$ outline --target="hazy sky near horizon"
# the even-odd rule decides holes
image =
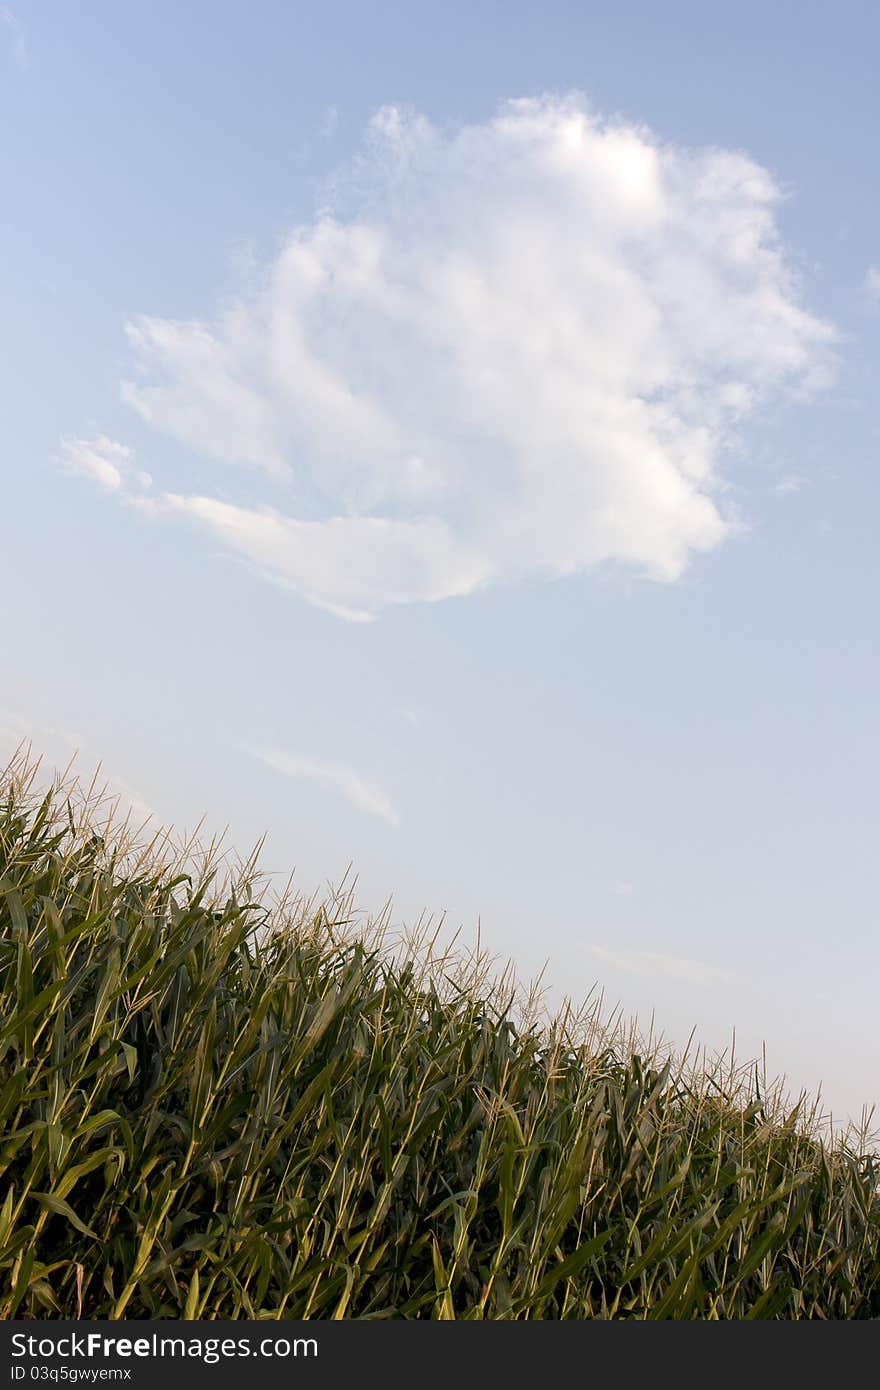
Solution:
[[[545,964],[551,1000],[594,989],[670,1038],[755,1055],[846,1117],[880,1101],[878,844],[880,209],[876,177],[878,9],[873,3],[447,4],[30,3],[0,6],[3,505],[0,760],[25,736],[52,763],[102,772],[140,813],[190,829],[202,817],[244,852],[266,831],[263,865],[311,890],[353,868],[366,910],[393,896],[398,921],[442,913],[530,977]]]

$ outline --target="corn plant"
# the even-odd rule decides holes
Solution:
[[[0,1315],[6,1318],[707,1318],[880,1318],[880,1159],[865,1135],[820,1132],[803,1098],[793,1106],[751,1070],[678,1058],[602,1021],[595,1005],[545,1018],[481,956],[440,949],[423,934],[394,942],[385,923],[360,923],[348,897],[267,902],[255,860],[221,875],[216,856],[170,851],[168,837],[141,842],[78,783],[58,778],[45,790],[29,755],[18,754],[0,780]]]

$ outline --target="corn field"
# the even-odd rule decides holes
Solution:
[[[36,763],[19,754],[1,775],[0,809],[0,1314],[5,1318],[839,1319],[880,1317],[880,1159],[864,1135],[819,1133],[803,1100],[790,1106],[751,1069],[687,1064],[602,1025],[594,1008],[538,1018],[481,959],[385,939],[381,927],[359,926],[345,903],[266,902],[254,859],[233,875],[168,853],[158,839],[141,845],[75,783],[38,787]]]

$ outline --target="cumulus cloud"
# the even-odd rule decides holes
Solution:
[[[290,777],[308,780],[329,787],[346,798],[351,804],[368,813],[379,817],[395,827],[399,824],[398,815],[382,790],[367,782],[349,768],[288,755],[281,752],[243,745],[242,750],[278,771]]]
[[[260,330],[241,313],[227,316],[220,336],[204,325],[143,317],[126,325],[126,332],[135,360],[140,381],[122,381],[122,397],[147,421],[203,456],[233,464],[249,464],[275,475],[290,474],[276,437],[277,426],[275,405],[258,386],[247,383],[249,373],[258,377],[262,362],[262,343],[251,339]]]
[[[67,470],[89,478],[105,491],[120,492],[126,486],[133,487],[150,488],[152,480],[149,474],[135,468],[133,451],[127,446],[104,435],[92,440],[73,438],[63,440],[61,446],[61,461]]]
[[[276,582],[345,617],[369,618],[387,605],[464,595],[491,583],[557,577],[613,565],[668,582],[730,534],[734,519],[725,507],[723,461],[748,419],[772,396],[817,387],[828,373],[833,330],[806,310],[775,225],[779,190],[768,172],[741,152],[715,148],[689,150],[666,144],[645,127],[601,118],[575,97],[512,101],[487,122],[443,133],[423,118],[388,107],[377,114],[354,166],[335,181],[330,206],[292,231],[257,291],[208,323],[140,317],[128,326],[133,362],[122,393],[147,422],[200,457],[266,477],[265,505],[237,504],[177,487],[150,505],[214,534]]]

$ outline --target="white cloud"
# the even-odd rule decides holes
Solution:
[[[0,10],[0,23],[7,29],[11,38],[13,57],[16,64],[22,71],[27,71],[30,66],[30,60],[25,30],[17,15],[4,5]]]
[[[334,186],[332,210],[295,229],[264,277],[264,287],[209,323],[140,318],[128,327],[135,364],[123,394],[149,424],[203,457],[273,475],[272,508],[191,494],[183,484],[151,505],[157,515],[177,516],[217,535],[276,582],[346,617],[370,617],[387,605],[467,594],[490,583],[566,575],[617,564],[659,580],[676,580],[696,554],[716,547],[734,527],[723,505],[722,455],[746,420],[772,395],[815,388],[827,377],[832,330],[805,311],[778,237],[775,214],[779,193],[769,173],[740,152],[714,148],[689,150],[662,143],[649,129],[592,115],[578,98],[510,102],[489,122],[443,134],[423,118],[385,109],[372,121],[362,154]]]
[[[865,277],[864,285],[865,291],[871,301],[875,304],[880,305],[880,268],[872,265],[868,270]]]
[[[677,958],[652,952],[617,950],[613,951],[597,945],[583,943],[585,949],[606,964],[625,972],[643,976],[653,977],[659,974],[696,983],[705,983],[733,978],[727,971],[701,962]]]
[[[103,435],[93,440],[75,438],[62,440],[61,461],[68,470],[90,478],[106,491],[120,492],[126,484],[136,484],[142,488],[150,488],[152,480],[149,474],[134,468],[134,458],[132,449]]]
[[[382,791],[364,780],[349,768],[321,763],[314,760],[292,756],[276,751],[259,749],[248,745],[242,745],[242,750],[278,771],[294,778],[309,780],[331,788],[342,795],[352,804],[362,810],[379,817],[395,827],[399,824],[399,819],[391,803]]]
[[[203,455],[225,463],[252,465],[272,475],[287,476],[289,471],[276,440],[277,425],[273,403],[247,382],[246,377],[263,366],[261,343],[252,339],[258,328],[239,312],[224,318],[222,337],[199,323],[175,322],[143,317],[128,323],[126,330],[140,380],[122,382],[122,397],[146,421]]]
[[[296,520],[266,506],[258,511],[203,496],[165,494],[147,504],[153,515],[178,515],[199,521],[270,578],[309,598],[312,602],[350,620],[369,620],[375,610],[394,602],[429,600],[472,591],[486,572],[486,562],[477,551],[458,542],[448,526],[437,518],[399,520],[377,517],[335,517],[325,522]]]

